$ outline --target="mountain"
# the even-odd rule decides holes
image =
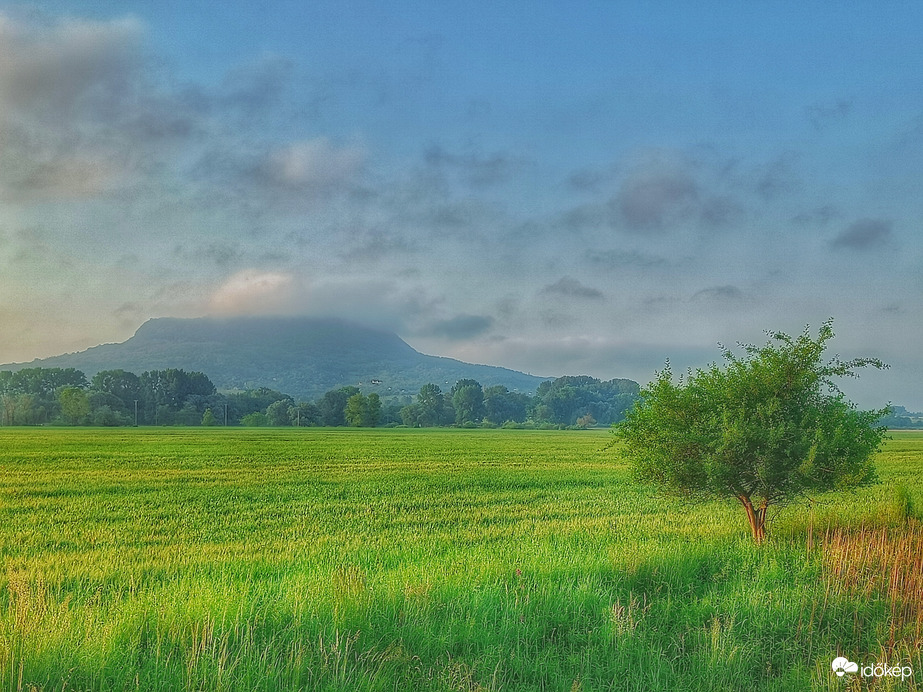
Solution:
[[[348,385],[358,385],[365,392],[377,391],[381,396],[416,394],[424,384],[435,383],[446,392],[458,379],[473,378],[485,386],[499,384],[531,394],[544,379],[504,368],[470,364],[453,359],[420,354],[395,334],[337,319],[299,317],[240,317],[232,318],[161,318],[148,320],[127,342],[101,345],[79,352],[0,367],[5,370],[17,370],[27,367],[71,367],[83,371],[89,378],[101,370],[122,369],[140,374],[145,371],[172,368],[204,372],[221,391],[240,390],[265,386],[289,394],[299,400],[314,400],[330,390]]]

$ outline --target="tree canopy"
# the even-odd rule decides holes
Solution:
[[[651,481],[667,491],[694,498],[736,498],[745,509],[754,540],[761,543],[765,536],[767,508],[788,503],[808,493],[850,489],[875,480],[873,458],[887,430],[877,422],[888,411],[860,411],[846,399],[832,378],[854,376],[857,369],[868,366],[887,367],[874,357],[843,361],[837,356],[824,360],[825,345],[833,338],[832,320],[827,320],[813,339],[808,328],[797,338],[774,332],[766,346],[743,345],[743,357],[723,348],[726,367],[715,365],[689,373],[676,384],[669,366],[657,374],[623,422],[614,427],[617,438],[624,443],[624,452],[640,480]]]

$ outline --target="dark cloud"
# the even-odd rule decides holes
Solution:
[[[798,190],[802,185],[796,171],[797,156],[791,152],[787,152],[762,165],[758,166],[754,169],[754,191],[766,201],[773,201],[784,195]]]
[[[604,189],[604,186],[608,184],[612,181],[613,175],[611,171],[588,168],[576,171],[567,178],[567,184],[571,189],[582,192],[598,192]]]
[[[255,115],[265,113],[269,108],[278,104],[290,82],[294,65],[290,60],[279,56],[267,56],[256,62],[235,68],[227,74],[215,99],[218,106],[237,109],[245,115]]]
[[[588,262],[592,264],[607,268],[623,268],[634,267],[646,269],[665,266],[669,263],[664,257],[642,253],[636,251],[614,250],[599,251],[595,250],[588,250],[585,255]]]
[[[486,156],[472,152],[461,154],[452,153],[437,145],[433,145],[424,152],[424,161],[429,169],[439,174],[457,175],[462,181],[474,187],[488,187],[507,182],[527,164],[523,158],[504,153],[495,153]]]
[[[852,110],[852,102],[844,99],[831,104],[816,104],[805,108],[805,115],[810,123],[816,130],[821,131],[832,125],[842,121],[848,117]]]
[[[717,230],[730,227],[740,222],[744,214],[742,207],[729,197],[713,197],[703,201],[699,215],[701,225],[705,228]]]
[[[341,255],[346,261],[357,261],[372,262],[389,256],[398,255],[402,256],[417,252],[416,247],[405,238],[396,234],[380,231],[370,231],[362,236],[356,244]]]
[[[837,250],[842,248],[863,251],[872,250],[887,243],[890,239],[893,225],[892,221],[877,219],[862,219],[853,223],[833,239],[829,245]]]
[[[664,168],[659,170],[647,170],[638,172],[625,179],[614,201],[628,229],[635,231],[663,231],[673,222],[687,218],[697,204],[699,196],[699,188],[693,177],[685,170]]]
[[[801,226],[825,226],[835,219],[839,218],[841,214],[837,208],[832,205],[824,205],[815,209],[797,214],[790,220],[794,225]]]
[[[174,257],[197,264],[209,263],[221,268],[226,268],[243,259],[241,251],[237,245],[220,242],[214,242],[204,245],[196,245],[192,246],[178,245],[174,248]]]
[[[738,287],[731,285],[721,285],[702,289],[691,296],[692,301],[718,302],[723,303],[739,302],[745,299],[745,293]]]
[[[55,22],[34,16],[22,21],[0,12],[0,196],[20,201],[52,199],[77,199],[95,196],[123,182],[135,162],[137,145],[122,139],[124,122],[134,109],[142,78],[141,38],[143,34],[140,24],[132,19],[98,22],[68,18]]]
[[[556,229],[570,233],[577,233],[584,230],[600,228],[610,226],[612,221],[612,212],[605,205],[595,204],[587,204],[574,207],[562,213],[552,222],[551,226]]]
[[[423,330],[426,335],[444,338],[451,340],[465,340],[482,335],[492,327],[494,319],[489,316],[463,314],[449,319],[436,321]]]
[[[559,310],[547,309],[543,309],[539,313],[543,325],[553,329],[558,329],[570,327],[577,324],[578,320],[575,316]]]
[[[604,294],[597,289],[586,286],[577,280],[571,277],[565,276],[554,283],[544,287],[540,292],[544,295],[548,295],[561,296],[569,298],[573,298],[599,300],[604,298]]]
[[[64,19],[57,22],[23,22],[0,15],[0,110],[18,110],[36,119],[64,121],[88,113],[100,114],[130,90],[137,77],[137,69],[141,62],[140,46],[143,33],[141,25],[132,18],[102,22],[77,19]]]

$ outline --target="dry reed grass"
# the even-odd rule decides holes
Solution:
[[[912,519],[900,527],[861,527],[857,529],[841,528],[826,529],[820,542],[827,591],[830,596],[838,595],[863,601],[876,597],[886,599],[890,607],[888,649],[908,647],[918,649],[923,643],[923,523]]]

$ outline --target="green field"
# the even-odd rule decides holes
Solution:
[[[635,485],[605,431],[113,429],[0,429],[0,690],[803,690],[910,689],[923,678],[923,531],[915,517],[923,506],[923,433],[895,433],[879,458],[880,484],[852,494],[825,496],[777,515],[764,548],[753,547],[742,510],[731,504],[688,505]],[[829,663],[839,654],[859,663],[913,666],[913,680],[835,677]]]

